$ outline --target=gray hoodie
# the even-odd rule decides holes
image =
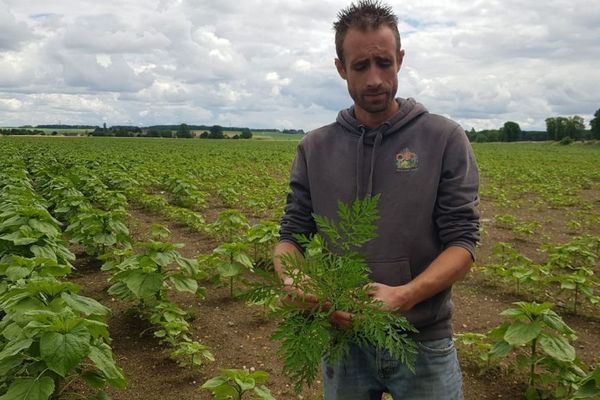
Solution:
[[[363,250],[374,281],[393,286],[405,284],[421,273],[447,246],[461,246],[473,254],[479,235],[478,190],[479,180],[476,162],[464,130],[456,123],[441,116],[429,113],[424,106],[412,99],[397,99],[401,108],[389,121],[372,130],[361,124],[354,117],[353,108],[341,111],[336,122],[311,132],[300,142],[291,173],[290,188],[281,225],[281,239],[298,245],[293,236],[296,233],[310,234],[318,231],[311,213],[336,219],[338,199],[348,204],[359,198],[376,194],[381,194],[379,204],[378,237],[365,245]],[[452,313],[451,288],[418,304],[405,314],[420,332],[414,337],[419,340],[432,340],[450,336],[452,332],[450,321]]]

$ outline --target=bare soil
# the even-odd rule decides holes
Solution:
[[[73,280],[83,286],[83,294],[93,297],[113,310],[109,322],[114,351],[128,381],[128,388],[124,390],[109,390],[110,397],[117,400],[210,399],[210,393],[198,389],[200,385],[217,374],[219,368],[253,368],[270,372],[268,386],[277,399],[321,399],[321,381],[299,394],[295,394],[289,380],[282,373],[282,364],[277,355],[278,344],[268,339],[278,323],[273,317],[265,316],[262,309],[248,306],[242,301],[230,298],[228,288],[207,284],[207,298],[202,301],[188,296],[179,296],[173,299],[195,317],[192,323],[195,338],[209,346],[217,361],[198,369],[183,369],[170,359],[164,348],[153,336],[148,324],[128,311],[130,305],[110,297],[107,293],[109,275],[101,271],[98,262],[80,256]],[[473,273],[454,287],[454,300],[456,307],[454,322],[455,332],[485,332],[499,324],[503,318],[498,314],[516,301],[526,300],[526,296],[516,294],[507,289],[493,286],[479,274]],[[524,378],[514,371],[503,368],[482,369],[480,364],[459,347],[459,356],[463,369],[466,400],[495,399],[524,399]],[[172,222],[163,217],[138,209],[132,209],[129,225],[134,240],[149,240],[150,225],[158,223],[168,226],[171,231],[170,241],[186,245],[181,251],[188,258],[208,253],[218,244],[209,237]],[[530,257],[542,258],[537,249],[541,241],[538,235],[533,238],[518,238],[509,230],[497,227],[492,218],[499,210],[483,207],[482,211],[486,232],[479,254],[479,263],[489,259],[492,245],[498,241],[510,241]],[[600,358],[600,319],[591,314],[587,316],[571,315],[564,310],[557,310],[571,327],[577,331],[579,338],[575,344],[580,357],[588,363]],[[562,241],[567,235],[561,233],[569,216],[556,210],[542,211],[535,216],[551,222],[543,224],[550,236],[558,235]],[[600,234],[600,228],[596,227],[594,231],[588,233]]]

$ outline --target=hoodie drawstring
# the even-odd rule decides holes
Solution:
[[[357,143],[356,168],[356,199],[361,199],[362,175],[364,161],[365,143],[365,138],[367,130],[365,126],[360,126],[361,134]],[[383,137],[383,135],[390,125],[388,123],[384,123],[377,131],[373,144],[373,148],[371,154],[371,159],[368,177],[367,189],[364,197],[371,197],[373,190],[373,180],[377,151],[381,144]]]
[[[366,128],[363,126],[359,126],[361,134],[357,143],[356,168],[356,199],[360,199],[360,189],[362,184],[361,179],[361,172],[363,167],[364,159],[364,140],[366,133]]]
[[[369,175],[369,179],[367,189],[366,198],[370,198],[372,196],[373,186],[373,179],[375,163],[376,156],[377,150],[381,143],[383,134],[381,130],[379,130],[376,135],[371,156],[371,162]]]

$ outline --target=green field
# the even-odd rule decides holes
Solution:
[[[267,269],[287,193],[289,173],[299,137],[255,133],[255,140],[198,140],[131,138],[0,137],[0,317],[0,362],[0,396],[30,390],[45,394],[73,379],[77,393],[90,393],[86,387],[107,386],[112,398],[197,398],[197,385],[218,373],[218,368],[241,368],[245,365],[271,371],[269,387],[282,398],[293,398],[289,379],[281,373],[281,364],[269,339],[277,319],[267,313],[277,302],[250,306],[237,295],[256,279],[256,269]],[[534,371],[538,397],[570,399],[600,361],[599,297],[600,279],[600,144],[517,143],[473,144],[481,176],[482,237],[473,274],[455,288],[457,345],[465,373],[466,399],[522,397]],[[551,303],[558,315],[536,321],[511,321],[500,313],[517,301],[529,304]],[[539,338],[544,356],[531,366],[527,351],[531,340]],[[500,340],[487,332],[501,323],[513,324]],[[319,385],[303,391],[304,398],[320,398]],[[123,376],[112,362],[113,358],[133,385],[122,392]],[[58,342],[73,350],[61,355],[49,345]],[[600,391],[600,380],[591,380],[586,389]],[[111,319],[101,305],[83,295],[92,297],[113,310]],[[184,379],[175,362],[195,375]],[[157,360],[158,351],[146,351],[147,346],[164,349],[165,355]],[[565,330],[559,316],[563,316],[574,332]],[[145,393],[144,380],[157,382]],[[141,370],[135,366],[147,363],[155,366]],[[132,323],[132,313],[145,322]],[[495,350],[496,359],[484,358]],[[81,284],[81,290],[67,282]]]

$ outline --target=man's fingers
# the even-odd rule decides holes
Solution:
[[[369,296],[372,297],[377,293],[378,288],[378,284],[376,283],[369,283],[365,285],[364,288]]]
[[[348,329],[351,328],[352,324],[352,319],[353,315],[350,313],[342,311],[334,311],[334,312],[330,314],[330,321],[335,325],[339,327],[344,329]]]

